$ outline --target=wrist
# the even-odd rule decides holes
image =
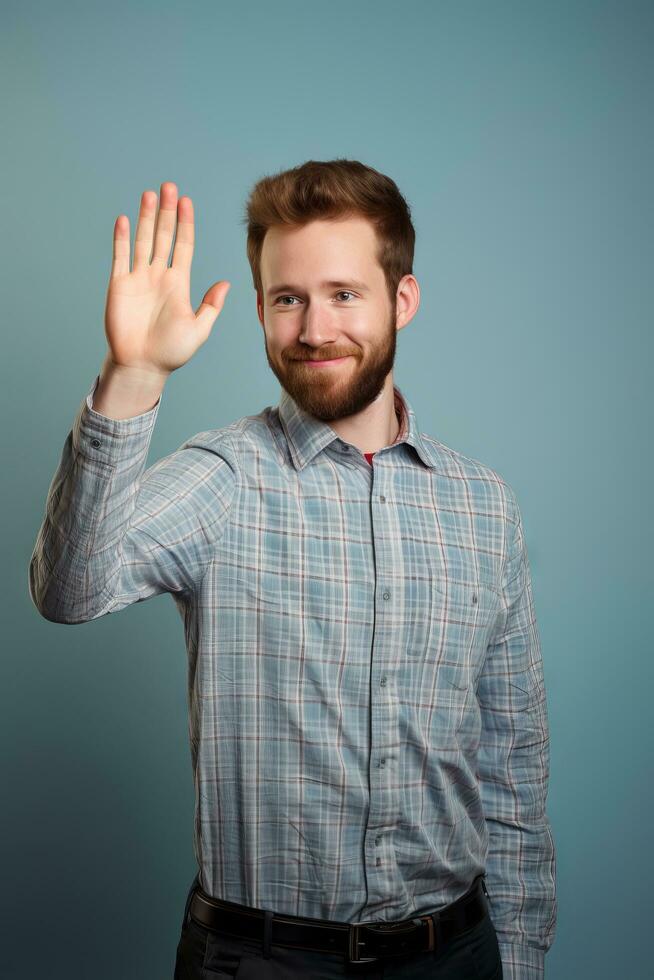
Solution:
[[[162,393],[169,373],[152,368],[142,368],[115,364],[108,354],[100,372],[98,384],[93,397],[93,409],[100,414],[116,420],[135,417],[152,409],[158,401]]]

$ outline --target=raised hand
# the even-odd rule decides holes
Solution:
[[[105,331],[109,347],[108,358],[112,366],[164,378],[187,362],[208,338],[231,284],[225,280],[216,281],[207,291],[196,312],[190,304],[190,275],[194,244],[194,213],[191,197],[184,196],[179,199],[176,185],[172,181],[161,184],[160,208],[157,216],[157,194],[147,190],[142,194],[134,247],[133,267],[130,272],[130,227],[127,215],[120,215],[114,225],[113,260],[105,307]],[[171,265],[168,260],[176,225],[177,229]]]

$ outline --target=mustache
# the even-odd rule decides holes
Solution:
[[[350,351],[340,353],[338,352],[330,352],[323,355],[311,355],[299,353],[295,355],[290,355],[289,359],[293,360],[312,361],[330,360],[348,356],[356,356]]]

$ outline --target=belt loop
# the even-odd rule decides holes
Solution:
[[[198,870],[191,884],[186,900],[184,912],[182,929],[186,928],[188,924],[189,910],[192,898],[197,886],[199,886],[199,879],[200,873]]]
[[[264,925],[263,948],[263,957],[267,959],[271,957],[271,950],[272,928],[274,912],[273,911],[264,909]]]
[[[418,923],[422,921],[426,923],[428,930],[428,940],[427,951],[434,951],[436,941],[434,927],[434,920],[432,915],[426,915],[414,920]]]

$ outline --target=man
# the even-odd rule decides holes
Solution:
[[[283,387],[279,405],[190,438],[174,453],[144,469],[165,380],[206,341],[231,284],[217,281],[194,314],[189,301],[193,232],[192,201],[164,182],[155,230],[156,193],[142,196],[131,272],[129,221],[118,217],[105,315],[108,357],[75,418],[52,484],[29,570],[29,591],[41,615],[59,624],[86,622],[163,592],[171,593],[185,625],[192,760],[197,790],[195,840],[199,869],[188,894],[177,953],[175,979],[208,975],[332,977],[364,971],[373,976],[529,980],[542,977],[556,922],[554,843],[545,809],[549,770],[549,736],[542,660],[522,521],[515,494],[498,473],[421,432],[408,399],[392,380],[397,334],[417,312],[420,288],[412,272],[414,233],[408,205],[392,180],[358,161],[309,162],[257,182],[247,204],[247,247],[268,363]]]

